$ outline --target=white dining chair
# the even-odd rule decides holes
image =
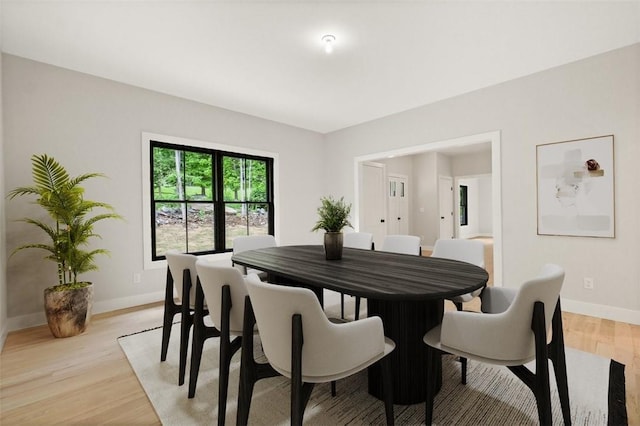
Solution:
[[[438,239],[435,244],[432,252],[431,257],[444,258],[466,262],[484,268],[485,266],[484,251],[485,247],[483,242],[478,240],[462,239]],[[453,302],[458,310],[462,310],[464,302],[468,302],[479,296],[483,288],[482,288],[469,293],[447,299]]]
[[[232,357],[241,347],[243,335],[243,319],[245,298],[248,294],[245,282],[245,278],[237,268],[202,259],[196,262],[198,277],[197,297],[189,383],[189,398],[194,398],[205,339],[213,337],[220,337],[218,388],[218,425],[224,425],[225,421],[230,365]],[[201,308],[203,298],[208,308],[208,315],[214,326],[205,325],[204,320],[205,313]]]
[[[275,237],[272,235],[250,235],[246,236],[239,236],[234,238],[232,243],[233,247],[233,254],[240,253],[249,250],[261,249],[262,248],[276,247],[277,243]],[[251,273],[257,273],[262,279],[266,279],[266,273],[257,270],[249,269],[249,270],[244,266],[236,265],[245,276]]]
[[[367,250],[374,250],[373,235],[374,234],[365,232],[345,232],[343,238],[343,247]],[[359,315],[360,297],[356,296],[356,303],[357,307],[355,313],[355,320],[359,319]],[[344,293],[341,293],[341,318],[345,319],[344,312]]]
[[[421,246],[420,237],[409,235],[386,235],[383,240],[380,251],[414,255],[421,255]]]
[[[167,269],[164,306],[163,328],[161,350],[161,362],[166,360],[174,315],[181,313],[179,356],[179,372],[178,385],[184,384],[190,330],[193,322],[195,303],[195,293],[197,277],[196,264],[197,256],[172,250],[166,253]],[[177,295],[178,304],[174,299],[174,288]]]
[[[425,424],[432,424],[433,405],[438,379],[438,358],[442,351],[480,362],[506,366],[533,391],[537,404],[540,424],[552,424],[548,358],[553,362],[559,397],[565,424],[571,423],[560,301],[559,297],[564,278],[564,269],[554,264],[545,264],[537,277],[526,282],[518,289],[488,287],[481,295],[482,313],[459,311],[445,311],[441,324],[433,328],[425,334],[424,341],[427,346],[427,395],[425,407]],[[535,360],[535,373],[531,372],[524,364]],[[463,371],[462,383],[466,383],[466,371]]]
[[[394,424],[393,412],[391,368],[388,355],[395,349],[395,343],[384,336],[382,320],[378,317],[371,317],[357,321],[336,324],[329,321],[313,291],[305,288],[271,284],[262,282],[254,275],[250,275],[246,281],[252,307],[260,334],[264,354],[275,371],[291,380],[291,425],[302,425],[305,408],[315,384],[336,381],[352,375],[377,362],[381,362],[386,419],[387,424]],[[246,373],[244,358],[241,368],[241,386],[239,394],[237,424],[247,424],[253,386],[257,379]]]

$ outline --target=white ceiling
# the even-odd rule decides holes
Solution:
[[[640,41],[640,1],[546,1],[364,1],[260,0],[256,1],[176,0],[106,1],[2,0],[2,48],[4,52],[319,132],[326,133],[564,64]],[[322,49],[320,37],[329,32],[337,37],[334,54],[326,55]]]

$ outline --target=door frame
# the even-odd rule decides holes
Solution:
[[[427,143],[419,145],[354,157],[354,213],[354,227],[358,229],[358,220],[360,207],[358,201],[360,192],[360,172],[358,164],[367,161],[373,161],[392,156],[398,156],[413,155],[431,151],[435,152],[448,148],[469,146],[488,142],[491,146],[492,180],[492,203],[493,225],[494,255],[494,286],[502,286],[503,268],[502,229],[502,206],[501,153],[501,130],[489,132]]]

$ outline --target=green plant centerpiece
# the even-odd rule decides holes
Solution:
[[[35,203],[47,212],[51,220],[45,221],[32,218],[25,218],[20,220],[33,225],[46,233],[50,239],[50,243],[29,243],[16,248],[12,254],[25,249],[40,249],[48,252],[46,259],[54,261],[57,265],[58,283],[45,289],[44,294],[47,322],[54,337],[70,337],[84,332],[90,321],[93,298],[93,283],[77,280],[80,274],[98,269],[94,257],[103,254],[108,254],[108,250],[99,248],[87,250],[91,238],[101,237],[93,231],[95,223],[105,219],[122,219],[109,204],[84,199],[84,189],[80,184],[88,179],[105,176],[99,173],[89,173],[74,177],[70,177],[66,169],[53,158],[43,154],[31,156],[32,168],[33,186],[16,188],[8,193],[10,199],[20,196],[36,196]],[[94,209],[101,209],[103,213],[93,214]]]
[[[350,226],[349,217],[351,210],[351,204],[347,204],[342,197],[338,200],[334,200],[332,196],[321,198],[321,205],[317,210],[319,218],[312,230],[316,231],[321,229],[325,230],[324,240],[325,254],[327,260],[338,260],[342,258],[343,244],[343,239],[342,228]]]

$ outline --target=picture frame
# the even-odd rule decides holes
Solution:
[[[614,140],[613,134],[566,141],[536,145],[537,215],[537,235],[546,235],[615,238]]]

